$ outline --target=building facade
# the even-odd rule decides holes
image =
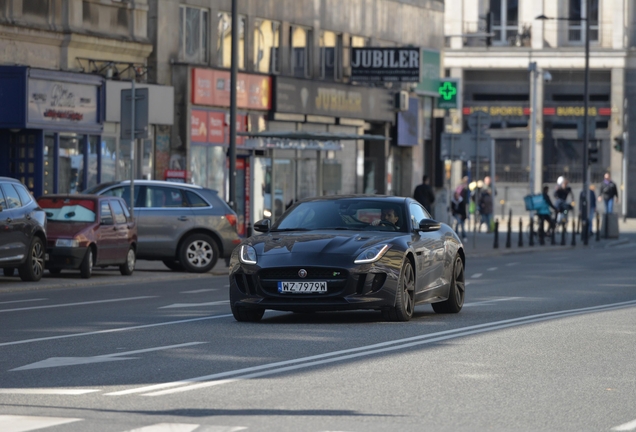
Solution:
[[[620,147],[629,148],[629,137],[634,136],[629,118],[636,114],[636,95],[631,85],[636,69],[633,52],[636,43],[635,4],[627,0],[592,0],[589,12],[585,0],[559,0],[551,2],[540,2],[529,0],[447,0],[445,20],[446,45],[445,58],[446,75],[462,79],[462,108],[453,114],[453,124],[461,128],[466,116],[476,111],[485,111],[491,115],[490,135],[495,139],[496,167],[498,197],[506,201],[501,214],[512,208],[516,214],[524,213],[522,197],[529,192],[530,172],[534,175],[535,194],[543,184],[553,186],[559,176],[566,176],[573,185],[577,202],[581,189],[583,168],[582,161],[584,149],[581,134],[584,113],[585,19],[590,19],[590,76],[589,87],[590,145],[598,150],[598,162],[592,163],[589,168],[592,185],[600,183],[605,172],[609,172],[626,197],[624,211],[631,216],[636,215],[636,193],[630,193],[636,186],[633,156],[626,169],[622,166],[626,154]],[[531,167],[531,108],[536,101],[536,124],[535,163]],[[529,68],[535,61],[539,69],[536,92]],[[482,179],[490,170],[489,164],[482,164],[483,170],[477,176]]]

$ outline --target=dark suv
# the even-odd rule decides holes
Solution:
[[[17,268],[21,279],[25,281],[40,281],[45,266],[46,252],[46,215],[23,184],[13,178],[0,177],[0,266],[5,276],[12,276]]]
[[[229,258],[234,248],[240,241],[237,231],[237,215],[218,195],[217,191],[193,185],[153,180],[134,180],[134,216],[137,222],[138,235],[137,258],[148,260],[162,260],[167,267],[174,271],[184,270],[195,273],[207,272],[214,267],[219,257]],[[122,197],[130,207],[130,180],[101,184],[87,190],[83,193]]]

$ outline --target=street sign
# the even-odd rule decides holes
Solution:
[[[473,134],[477,134],[478,133],[483,134],[485,130],[489,128],[491,123],[491,117],[488,113],[481,111],[475,111],[467,118],[468,127]]]
[[[476,150],[478,153],[478,157],[490,159],[491,155],[491,137],[487,134],[482,134],[479,138],[479,142],[476,143],[477,137],[470,133],[459,134],[441,133],[441,143],[440,160],[458,160],[467,161],[475,158]]]
[[[439,97],[437,99],[437,108],[442,109],[458,109],[459,89],[459,79],[455,78],[440,78],[440,84],[438,90]]]
[[[135,91],[135,139],[145,139],[149,138],[149,88],[137,88]],[[120,138],[124,140],[131,140],[131,134],[132,113],[131,106],[131,89],[121,89],[121,100],[120,111],[121,115]]]

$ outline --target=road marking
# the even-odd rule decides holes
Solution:
[[[62,304],[42,306],[27,307],[23,308],[8,309],[0,310],[0,313],[5,312],[11,312],[31,310],[42,309],[55,308],[75,306],[84,305],[105,303],[109,303],[127,301],[145,299],[154,298],[158,296],[138,296],[140,297],[135,297],[115,299],[93,301],[73,303]]]
[[[170,423],[161,423],[156,425],[147,426],[130,430],[127,432],[192,432],[200,426],[199,424],[192,424]]]
[[[0,304],[8,304],[15,303],[28,302],[43,301],[48,299],[46,298],[41,298],[39,299],[34,299],[22,300],[8,301],[4,302],[0,302]]]
[[[180,293],[187,294],[196,294],[206,292],[215,291],[218,289],[199,289],[201,290],[185,291],[180,292]]]
[[[0,394],[7,394],[40,395],[69,395],[73,396],[78,395],[82,395],[102,391],[98,389],[72,389],[50,388],[18,388],[8,389],[0,389]]]
[[[88,357],[55,357],[28,365],[12,369],[9,371],[16,371],[67,366],[71,366],[104,362],[113,361],[132,360],[137,358],[129,357],[121,357],[121,356],[145,353],[149,352],[172,349],[179,348],[207,343],[208,342],[192,342],[181,344],[150,348],[138,350]]]
[[[232,314],[225,314],[223,315],[218,315],[195,318],[190,319],[164,322],[159,323],[135,326],[102,330],[90,332],[64,335],[46,337],[0,343],[0,347],[46,341],[78,337],[112,333],[124,331],[149,328],[170,325],[194,322],[199,321],[232,317]]]
[[[229,300],[224,300],[226,301],[221,301],[202,303],[178,303],[166,306],[160,307],[157,309],[178,308],[201,307],[206,306],[222,305],[229,304]]]
[[[83,419],[75,418],[62,418],[54,417],[32,416],[0,415],[0,424],[3,432],[25,432],[40,429],[81,421]]]
[[[636,420],[634,420],[627,423],[611,428],[612,431],[631,431],[636,430]]]
[[[636,287],[636,284],[601,284],[598,286],[605,287]]]
[[[632,306],[636,306],[636,300],[625,302],[539,314],[482,324],[386,342],[295,359],[277,362],[230,371],[218,373],[176,381],[129,389],[105,394],[111,396],[116,396],[140,393],[144,396],[159,396],[182,392],[254,378],[346,360],[423,345],[455,338],[501,329],[587,313],[613,310]]]
[[[474,274],[470,277],[473,278],[480,278],[482,275],[482,273],[477,273],[475,274]]]
[[[510,263],[507,263],[506,266],[514,266],[519,264],[519,262],[514,262]]]
[[[521,297],[508,297],[506,298],[502,298],[483,301],[464,304],[464,307],[478,306],[485,305],[489,305],[496,302],[509,301],[523,298]]]
[[[495,271],[499,268],[495,267],[491,267],[493,268],[489,268],[488,271]]]

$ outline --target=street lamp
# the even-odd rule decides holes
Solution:
[[[589,38],[590,34],[589,13],[591,5],[591,0],[585,0],[586,4],[586,16],[578,18],[550,18],[544,15],[537,16],[535,20],[542,20],[585,21],[585,28],[584,32],[585,44],[585,61],[584,84],[584,104],[583,145],[583,192],[581,196],[582,234],[583,245],[588,245],[589,221],[588,201],[589,197],[589,183],[588,156],[589,134],[589,124],[588,120],[589,114],[589,80],[590,74],[589,65],[590,47]]]
[[[239,46],[238,41],[238,23],[237,0],[232,0],[231,23],[231,58],[230,87],[230,119],[229,166],[229,204],[234,211],[237,211],[236,192],[236,141],[237,133],[236,129],[237,109],[237,87],[238,53]]]

